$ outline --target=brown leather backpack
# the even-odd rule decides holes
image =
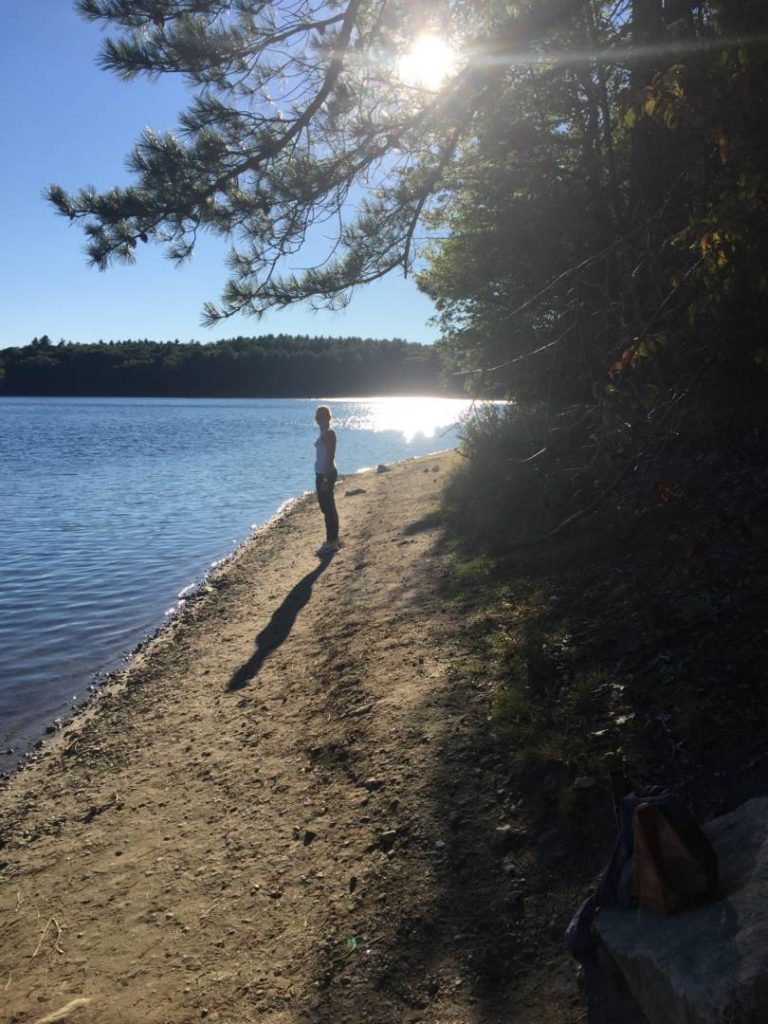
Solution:
[[[685,810],[671,807],[668,800],[655,803],[640,803],[634,810],[634,852],[631,891],[638,902],[659,912],[669,914],[695,905],[713,896],[717,886],[718,871],[716,855],[709,841],[692,816]]]

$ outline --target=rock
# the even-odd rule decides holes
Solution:
[[[389,467],[383,464],[379,464],[376,468],[376,473],[378,474],[385,473],[390,471]]]
[[[576,778],[573,783],[573,788],[579,790],[593,788],[596,784],[596,779],[591,776],[582,776]]]
[[[509,823],[495,828],[493,841],[497,850],[502,853],[506,853],[518,845],[519,837],[515,829]]]
[[[650,1024],[763,1024],[768,1018],[768,904],[765,899],[768,882],[768,798],[752,799],[735,811],[710,822],[704,829],[717,852],[720,871],[720,898],[698,908],[666,917],[645,908],[627,911],[603,910],[595,920],[601,956],[608,957],[623,978],[630,994]],[[600,1024],[602,1018],[590,1014],[590,1023]]]
[[[651,1024],[640,1009],[619,969],[602,946],[596,949],[595,961],[587,966],[583,981],[584,994],[588,1011],[587,1018],[589,1024]]]
[[[377,791],[384,786],[384,782],[379,779],[371,777],[361,783],[362,787],[371,792]]]
[[[504,857],[502,864],[502,869],[507,877],[515,878],[520,882],[525,882],[524,871],[518,856],[512,854]]]
[[[379,837],[379,845],[384,852],[388,852],[392,850],[397,839],[398,834],[396,830],[388,830],[381,833]]]

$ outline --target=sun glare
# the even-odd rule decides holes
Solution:
[[[416,38],[409,49],[400,59],[398,65],[399,76],[404,83],[431,91],[437,90],[456,70],[456,53],[446,41],[432,34],[423,34]]]

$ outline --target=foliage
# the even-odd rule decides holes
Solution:
[[[232,275],[220,307],[207,306],[208,321],[240,311],[258,313],[299,300],[339,305],[353,285],[375,280],[398,266],[407,271],[413,260],[413,238],[423,207],[450,161],[482,95],[489,90],[497,73],[466,67],[444,89],[434,92],[416,87],[397,73],[398,58],[421,28],[432,25],[462,39],[477,28],[487,40],[509,14],[506,3],[492,3],[479,22],[466,2],[386,0],[240,0],[229,4],[211,0],[77,0],[82,15],[117,31],[103,46],[102,66],[126,79],[183,73],[195,96],[180,120],[179,133],[159,135],[148,129],[131,152],[129,166],[138,183],[99,194],[90,187],[70,196],[58,185],[49,190],[50,199],[64,216],[84,222],[91,262],[104,269],[112,260],[133,261],[138,245],[153,240],[164,244],[170,258],[181,263],[192,254],[200,230],[235,238],[230,260]],[[295,257],[309,236],[317,243],[330,234],[326,254],[310,269],[297,271]]]
[[[346,395],[375,394],[428,394],[441,392],[439,353],[431,347],[398,340],[387,341],[353,338],[318,338],[269,335],[257,338],[240,337],[207,345],[174,342],[132,341],[86,344],[63,343],[53,346],[46,335],[27,346],[0,350],[0,393],[8,395],[127,395],[156,396],[303,397],[321,394]]]
[[[452,367],[474,393],[493,391],[557,410],[574,402],[597,404],[604,434],[638,447],[646,433],[674,435],[684,417],[739,432],[765,424],[767,359],[760,329],[768,302],[768,242],[762,225],[768,197],[768,9],[756,0],[618,0],[539,0],[513,4],[505,0],[275,0],[237,0],[78,0],[81,13],[113,30],[102,51],[103,66],[125,78],[183,73],[194,94],[176,135],[144,134],[129,157],[136,184],[104,192],[49,190],[57,210],[85,226],[91,261],[103,268],[115,259],[133,260],[142,242],[159,241],[174,261],[188,259],[202,230],[233,238],[232,275],[220,306],[207,306],[208,321],[240,311],[257,314],[298,301],[337,306],[351,289],[398,269],[419,269],[419,284],[435,300]],[[398,65],[419,32],[428,29],[453,43],[460,58],[439,88],[407,81]],[[297,271],[299,249],[307,242],[328,244],[314,266]],[[415,264],[426,242],[428,263]]]
[[[768,195],[768,57],[766,8],[749,2],[682,3],[668,5],[576,3],[549,36],[540,64],[508,73],[496,105],[476,117],[476,136],[461,149],[442,203],[428,215],[436,233],[429,265],[419,276],[420,284],[435,300],[456,368],[472,383],[495,381],[500,393],[554,404],[597,400],[606,432],[641,432],[696,395],[719,430],[730,419],[738,429],[765,424],[766,378],[755,367],[763,362],[760,324],[767,308],[768,243],[762,226]],[[751,400],[733,404],[746,388]]]
[[[475,650],[475,684],[488,694],[493,731],[503,738],[525,818],[565,811],[578,824],[588,803],[595,810],[609,805],[603,782],[610,770],[621,769],[642,784],[663,782],[683,792],[704,818],[765,791],[768,774],[768,729],[761,709],[766,698],[764,606],[768,585],[765,514],[768,474],[759,452],[698,457],[683,479],[678,475],[674,500],[655,491],[641,514],[605,505],[579,529],[553,538],[548,544],[497,553],[492,559],[478,554],[477,544],[462,544],[449,585],[466,612],[466,633]]]
[[[537,537],[557,524],[568,488],[566,474],[555,472],[534,455],[540,450],[545,426],[544,410],[503,404],[483,406],[462,425],[462,451],[467,459],[450,478],[445,495],[446,512],[453,534],[464,542],[477,545],[483,550],[498,553],[524,538]]]

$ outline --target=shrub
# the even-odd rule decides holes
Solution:
[[[559,522],[570,488],[562,463],[543,450],[546,431],[546,417],[543,408],[523,409],[517,404],[504,403],[484,406],[464,421],[461,433],[461,454],[466,457],[451,477],[445,493],[446,514],[455,536],[464,543],[500,554],[516,542],[548,532]]]

